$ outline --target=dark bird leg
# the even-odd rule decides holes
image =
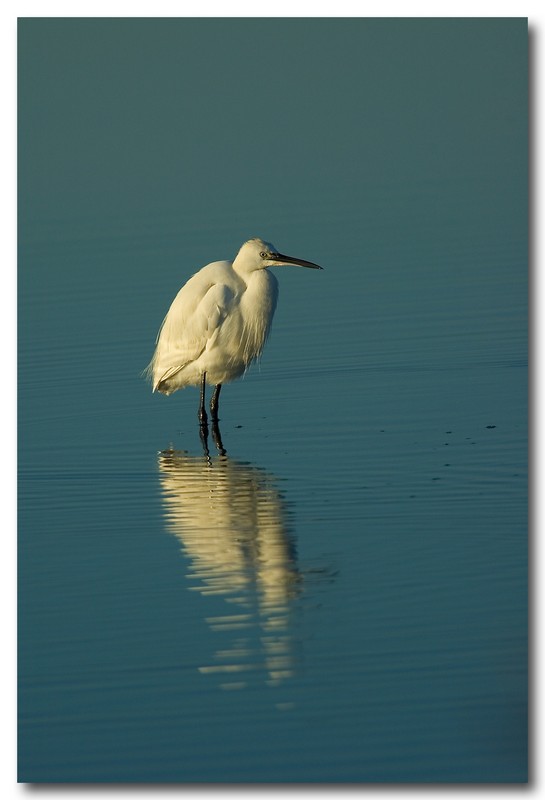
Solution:
[[[209,432],[207,423],[199,426],[199,433],[203,450],[204,455],[209,463],[211,463],[209,450],[208,445],[208,436]]]
[[[222,386],[222,384],[216,384],[210,403],[210,409],[213,421],[218,421],[219,403],[219,397]]]
[[[205,390],[206,372],[204,372],[202,376],[200,390],[200,402],[198,416],[201,428],[207,427],[207,416],[205,408]]]
[[[226,456],[226,451],[224,447],[222,442],[221,435],[217,418],[213,417],[212,420],[212,437],[218,453],[222,456]]]

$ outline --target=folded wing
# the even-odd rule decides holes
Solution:
[[[225,282],[219,281],[212,271],[201,270],[182,287],[172,304],[163,322],[158,335],[156,350],[147,371],[153,382],[153,391],[168,391],[165,385],[167,381],[200,357],[209,344],[217,335],[234,301],[235,291]]]

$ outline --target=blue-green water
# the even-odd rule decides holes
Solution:
[[[19,780],[33,782],[522,782],[527,776],[527,471],[527,29],[525,20],[75,20],[35,19],[19,23]],[[262,364],[222,391],[221,434],[227,455],[203,451],[197,424],[198,393],[192,388],[168,398],[152,394],[140,374],[152,354],[155,334],[173,296],[193,271],[211,260],[233,257],[242,241],[257,234],[286,252],[323,264],[324,272],[279,268],[280,301]]]

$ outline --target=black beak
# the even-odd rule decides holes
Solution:
[[[278,253],[274,255],[275,260],[277,260],[280,265],[293,265],[315,269],[323,269],[322,267],[312,262],[281,254],[282,253]]]

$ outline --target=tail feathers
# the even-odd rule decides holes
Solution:
[[[172,392],[165,386],[168,379],[175,375],[188,364],[184,363],[179,365],[173,366],[167,369],[155,382],[153,387],[153,391],[158,391],[162,392],[166,394],[170,394]]]
[[[170,378],[176,374],[186,366],[188,362],[172,366],[168,368],[163,372],[161,374],[157,375],[155,360],[153,359],[142,372],[141,375],[144,379],[152,383],[152,391],[154,392],[158,391],[166,394],[170,394],[169,389],[165,385],[169,378]]]

